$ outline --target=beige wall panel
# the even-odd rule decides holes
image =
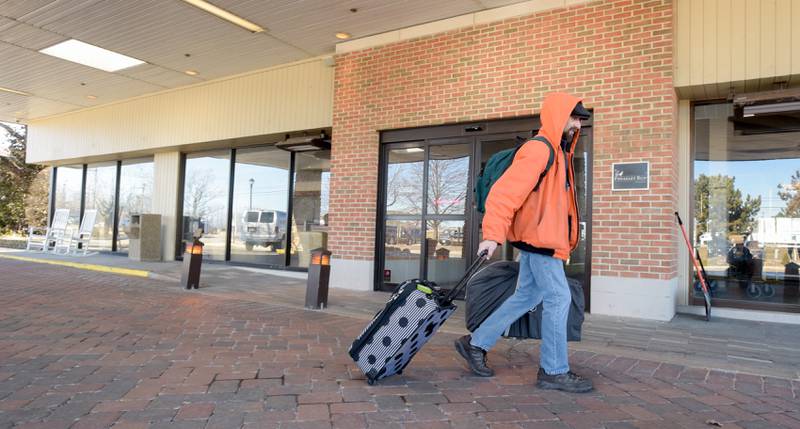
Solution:
[[[760,25],[760,46],[758,50],[760,54],[759,64],[760,68],[759,77],[773,76],[777,75],[775,66],[776,48],[776,25],[777,21],[776,6],[776,0],[761,0]]]
[[[775,32],[775,37],[777,44],[791,43],[792,21],[791,13],[793,0],[777,0],[776,5],[777,11],[785,11],[785,13],[776,13]],[[791,51],[787,54],[780,54],[780,49],[776,49],[775,66],[775,74],[779,76],[787,75],[791,74]],[[800,2],[798,2],[798,8],[800,8]],[[796,21],[799,25],[800,21]]]
[[[691,28],[686,26],[691,22],[691,13],[690,0],[678,0],[674,3],[676,22],[676,29],[675,42],[676,56],[687,57],[691,52],[691,46],[692,42],[691,33]],[[691,60],[684,57],[682,61],[675,61],[675,78],[676,82],[691,82]]]
[[[760,32],[761,28],[761,0],[750,0],[745,3],[745,10],[746,14],[745,25],[745,80],[756,79],[761,78],[760,71],[760,51],[761,45],[760,41],[762,36]]]
[[[154,157],[154,183],[152,209],[154,213],[161,215],[162,223],[162,259],[166,261],[175,260],[175,249],[177,221],[176,217],[178,204],[180,173],[180,151],[158,153]]]
[[[791,38],[790,45],[792,46],[791,57],[791,71],[794,76],[793,79],[796,83],[800,78],[797,76],[800,75],[800,0],[792,0],[791,5]]]
[[[737,92],[772,90],[776,82],[787,81],[794,87],[800,80],[800,0],[676,0],[675,84],[679,94],[715,98],[727,96],[731,87],[736,88]]]
[[[718,49],[718,4],[717,0],[711,0],[696,3],[702,7],[703,13],[699,16],[695,17],[698,24],[701,37],[700,42],[702,45],[702,70],[703,74],[702,78],[703,82],[714,82],[718,81],[717,76],[718,68],[717,66],[719,54]],[[704,19],[706,17],[711,19]]]
[[[746,60],[745,56],[746,52],[745,46],[746,34],[746,2],[749,0],[733,0],[731,3],[731,10],[732,22],[729,32],[732,47],[731,64],[731,81],[745,81]]]
[[[705,1],[700,1],[694,0],[689,3],[691,8],[690,21],[689,25],[683,28],[689,28],[692,40],[690,54],[690,77],[692,82],[704,82],[704,59],[703,55],[704,51],[704,45],[703,41],[705,20],[704,9]]]
[[[726,37],[719,37],[719,35],[731,33],[731,26],[732,22],[731,11],[731,0],[716,0],[716,7],[715,31],[714,36],[717,42],[715,59],[717,63],[708,64],[708,66],[714,68],[716,72],[715,82],[729,82],[731,79],[731,68],[732,42],[730,38]]]
[[[333,69],[319,60],[287,65],[249,74],[141,97],[109,105],[34,121],[29,126],[28,161],[42,163],[55,162],[59,160],[145,150],[159,151],[187,144],[316,128],[330,127],[332,123],[333,101]]]

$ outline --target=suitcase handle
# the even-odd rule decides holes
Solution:
[[[468,281],[474,274],[478,270],[485,260],[488,254],[488,250],[484,250],[479,253],[477,258],[468,269],[465,274],[453,289],[448,292],[445,296],[443,302],[449,304],[458,294],[461,290],[465,288]]]

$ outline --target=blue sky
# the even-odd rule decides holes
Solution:
[[[709,176],[721,174],[735,177],[735,187],[741,191],[744,199],[748,194],[754,197],[760,195],[762,199],[762,209],[758,216],[767,217],[774,216],[785,206],[785,202],[778,197],[778,183],[789,184],[795,171],[800,170],[800,158],[782,159],[762,161],[695,161],[695,178],[704,173]]]

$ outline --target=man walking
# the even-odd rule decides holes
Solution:
[[[488,377],[493,375],[493,370],[486,365],[486,352],[491,349],[507,327],[528,311],[543,302],[540,355],[540,366],[536,384],[538,388],[562,390],[569,392],[587,392],[593,389],[592,382],[570,371],[568,359],[566,327],[571,296],[564,272],[564,263],[579,242],[578,214],[572,163],[574,149],[580,134],[581,119],[588,119],[590,114],[583,106],[580,98],[562,93],[554,93],[546,96],[541,109],[541,128],[537,136],[545,138],[555,152],[555,159],[536,190],[534,188],[550,157],[550,149],[540,142],[526,142],[517,152],[511,165],[491,188],[486,203],[486,210],[482,225],[484,241],[479,244],[479,253],[488,250],[487,258],[491,257],[499,244],[507,240],[520,251],[520,270],[516,291],[470,335],[464,336],[455,342],[456,349],[476,375]]]

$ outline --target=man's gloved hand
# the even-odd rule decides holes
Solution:
[[[478,251],[479,256],[484,250],[486,253],[485,257],[487,260],[491,258],[495,251],[498,246],[497,242],[490,240],[484,240],[479,244]]]

